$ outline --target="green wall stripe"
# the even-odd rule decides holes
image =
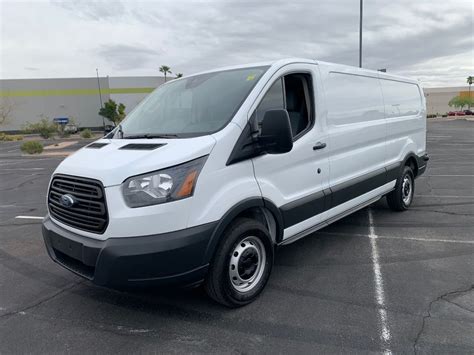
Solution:
[[[0,97],[5,97],[46,96],[64,96],[87,95],[99,95],[99,89],[50,89],[48,90],[20,90],[4,91],[0,91]],[[108,89],[101,89],[101,94],[139,94],[148,93],[152,92],[155,88],[110,88]]]

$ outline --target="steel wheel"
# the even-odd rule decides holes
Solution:
[[[233,288],[239,292],[247,292],[253,289],[260,281],[264,272],[266,261],[266,253],[265,248],[262,242],[259,238],[252,236],[248,236],[236,245],[232,252],[229,264],[229,277]]]
[[[402,197],[403,203],[407,206],[409,206],[411,202],[413,193],[412,194],[413,189],[413,185],[411,177],[409,174],[406,174],[403,179],[401,193],[402,191]]]

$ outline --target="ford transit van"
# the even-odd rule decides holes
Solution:
[[[116,288],[170,284],[191,286],[202,284],[213,299],[230,307],[242,306],[252,301],[260,294],[269,278],[277,247],[296,241],[337,220],[386,196],[389,206],[396,211],[404,211],[412,205],[416,178],[425,171],[428,158],[426,151],[426,113],[424,96],[417,81],[380,72],[304,59],[289,59],[274,62],[232,67],[198,74],[170,81],[159,87],[138,105],[111,133],[71,155],[58,166],[51,179],[47,195],[48,213],[43,222],[43,236],[50,257],[60,265],[96,284]]]

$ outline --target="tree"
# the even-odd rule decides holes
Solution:
[[[125,117],[126,115],[125,110],[126,106],[120,102],[118,106],[114,100],[109,99],[108,101],[104,103],[104,107],[103,107],[99,110],[99,114],[114,123],[114,125],[118,125]]]
[[[9,97],[2,97],[2,99],[0,103],[0,125],[6,124],[11,118],[11,115],[15,107],[13,103]]]
[[[184,76],[183,75],[182,73],[176,73],[176,78],[180,78]]]
[[[462,110],[464,106],[467,106],[472,105],[473,101],[474,101],[472,98],[463,96],[455,96],[449,101],[448,105],[451,107],[459,108]]]
[[[474,77],[472,76],[468,76],[466,81],[469,85],[469,98],[471,98],[471,85],[472,85],[474,81]],[[471,106],[471,103],[469,103],[469,110]]]
[[[169,66],[163,65],[159,68],[159,71],[163,73],[165,78],[165,83],[167,80],[167,74],[172,74],[172,73]]]

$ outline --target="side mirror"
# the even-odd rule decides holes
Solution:
[[[261,126],[261,133],[258,140],[261,150],[270,154],[282,154],[291,151],[293,144],[293,140],[289,117],[287,111],[283,109],[272,110],[266,111]]]

